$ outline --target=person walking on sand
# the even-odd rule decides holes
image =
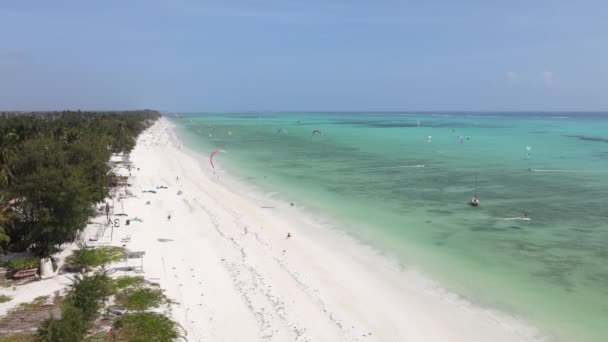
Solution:
[[[168,220],[169,222],[171,218],[171,214],[168,214],[167,218]]]

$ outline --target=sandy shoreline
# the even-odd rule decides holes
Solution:
[[[438,284],[414,271],[400,269],[396,264],[338,231],[326,231],[316,226],[296,209],[286,203],[265,199],[260,203],[261,195],[243,195],[245,190],[229,180],[230,176],[220,172],[218,176],[198,158],[187,152],[174,136],[171,123],[163,118],[139,137],[137,145],[130,157],[133,164],[130,190],[136,196],[122,200],[122,208],[117,202],[115,210],[144,220],[125,226],[121,216],[121,226],[115,229],[112,242],[108,230],[101,239],[118,246],[123,237],[132,237],[126,247],[134,251],[146,251],[143,276],[159,284],[177,304],[172,306],[172,316],[186,329],[188,341],[526,341],[541,339],[538,331],[509,316],[474,306],[455,295],[442,290]],[[153,188],[157,193],[142,193]],[[285,238],[288,231],[293,236],[289,239]],[[57,278],[48,281],[60,282]]]

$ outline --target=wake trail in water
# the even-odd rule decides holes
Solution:
[[[536,172],[587,172],[591,173],[595,172],[599,173],[604,172],[608,172],[608,171],[604,170],[571,170],[553,169],[532,169],[529,171]]]
[[[417,164],[415,165],[404,165],[394,166],[378,167],[374,169],[392,169],[411,168],[423,168],[426,166],[423,164]]]
[[[506,221],[531,221],[531,218],[527,217],[513,217],[501,218],[497,217],[496,219]]]

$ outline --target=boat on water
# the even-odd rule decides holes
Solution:
[[[470,201],[470,205],[476,207],[480,205],[480,201],[476,195],[474,195]]]
[[[470,205],[474,207],[476,207],[480,205],[480,201],[477,195],[477,175],[475,178],[475,191],[473,196],[471,200],[470,201]]]

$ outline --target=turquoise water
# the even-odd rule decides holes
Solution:
[[[407,265],[415,265],[439,280],[447,287],[481,305],[509,312],[534,324],[558,340],[601,341],[608,335],[608,117],[600,114],[372,114],[192,114],[173,120],[185,144],[207,156],[216,147],[230,152],[216,156],[220,167],[265,189],[279,192],[284,199],[295,202],[338,223],[338,227]],[[467,204],[476,188],[482,205],[474,209]],[[310,135],[318,129],[324,134]]]

